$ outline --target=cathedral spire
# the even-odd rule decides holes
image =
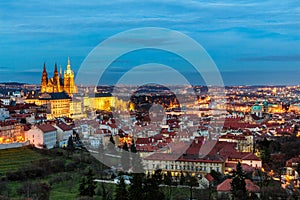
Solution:
[[[46,72],[46,63],[44,62],[43,72]]]
[[[55,63],[55,68],[54,73],[57,72],[58,74],[57,67],[57,63]]]
[[[61,92],[60,81],[57,68],[57,64],[55,62],[55,67],[53,81],[53,92]]]
[[[60,77],[62,77],[62,68],[60,64]]]
[[[68,57],[68,59],[67,70],[70,71],[71,70],[70,61],[70,57]]]
[[[43,72],[42,75],[41,86],[41,90],[42,94],[44,92],[46,92],[46,88],[48,83],[48,77],[46,69],[46,63],[44,62]]]

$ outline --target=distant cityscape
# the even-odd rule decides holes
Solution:
[[[236,166],[240,164],[244,172],[248,174],[246,189],[260,197],[262,193],[262,182],[269,180],[275,181],[289,194],[299,193],[299,177],[300,147],[296,145],[300,136],[300,98],[300,86],[235,86],[225,87],[226,96],[222,104],[216,104],[216,97],[210,96],[209,87],[180,85],[176,86],[164,86],[153,84],[141,86],[137,89],[132,86],[83,86],[75,84],[70,58],[68,58],[68,63],[64,73],[55,66],[53,79],[48,77],[46,63],[41,70],[41,85],[18,83],[0,83],[0,149],[20,148],[30,145],[40,149],[66,148],[72,140],[77,148],[85,148],[92,153],[107,152],[103,155],[108,159],[115,154],[116,158],[125,149],[132,151],[133,147],[142,160],[143,168],[146,174],[154,174],[156,170],[161,169],[163,174],[171,174],[173,182],[179,182],[182,175],[190,175],[196,178],[198,182],[197,187],[201,189],[207,189],[215,184],[218,198],[230,194],[231,190],[228,186],[233,179],[227,178],[217,181],[214,173],[229,177],[237,170]],[[128,160],[127,166],[117,159],[109,166],[116,170],[129,172],[134,170],[134,163]],[[114,146],[113,151],[110,144]]]

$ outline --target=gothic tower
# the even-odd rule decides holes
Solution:
[[[57,68],[57,64],[55,63],[54,75],[53,80],[53,92],[61,92],[60,81]]]
[[[41,87],[41,91],[42,93],[47,91],[48,77],[46,69],[46,64],[44,63],[43,73],[42,74]]]
[[[74,79],[74,72],[71,70],[70,59],[68,56],[68,62],[66,71],[64,73],[64,91],[68,93],[69,94],[77,93],[77,87],[75,86]]]
[[[44,62],[44,67],[42,75],[41,86],[41,93],[55,93],[64,91],[70,95],[77,93],[77,88],[74,81],[74,73],[71,69],[70,60],[68,57],[68,61],[67,68],[64,73],[64,78],[63,75],[62,69],[60,66],[60,72],[58,72],[57,65],[56,63],[55,66],[54,71],[54,75],[53,77],[48,79],[48,77],[46,69],[46,65]]]
[[[63,81],[62,71],[62,68],[60,65],[60,75],[59,73],[60,84],[61,88],[64,84]]]

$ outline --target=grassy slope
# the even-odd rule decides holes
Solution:
[[[40,159],[45,158],[53,159],[53,157],[41,154],[38,150],[27,147],[19,148],[6,149],[0,150],[0,177],[6,174],[6,172],[10,172],[15,171],[25,166],[29,166],[32,162]],[[81,177],[77,172],[64,172],[69,174],[74,178],[71,180],[65,180],[62,182],[55,184],[51,186],[52,188],[50,192],[50,199],[57,199],[72,200],[78,198],[78,192],[79,184]],[[9,192],[9,196],[13,199],[18,197],[16,190],[22,186],[23,182],[15,182],[13,181],[8,183]],[[50,179],[56,176],[58,176],[61,174],[53,174],[38,180],[41,182],[49,182]],[[67,164],[71,160],[66,160],[65,160]],[[99,196],[93,199],[101,199]],[[33,181],[37,181],[37,180],[30,180]]]
[[[36,151],[28,147],[24,147],[22,148],[18,148],[6,149],[0,150],[0,173],[4,174],[9,171],[14,171],[20,168],[30,164],[32,161],[40,159],[43,155],[40,154]]]

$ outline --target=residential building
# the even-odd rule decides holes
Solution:
[[[57,129],[51,125],[49,124],[41,124],[43,125],[38,125],[33,127],[29,130],[27,131],[26,136],[26,140],[27,138],[30,142],[31,145],[32,143],[35,147],[40,148],[45,148],[49,149],[53,148],[56,144],[57,140]]]

